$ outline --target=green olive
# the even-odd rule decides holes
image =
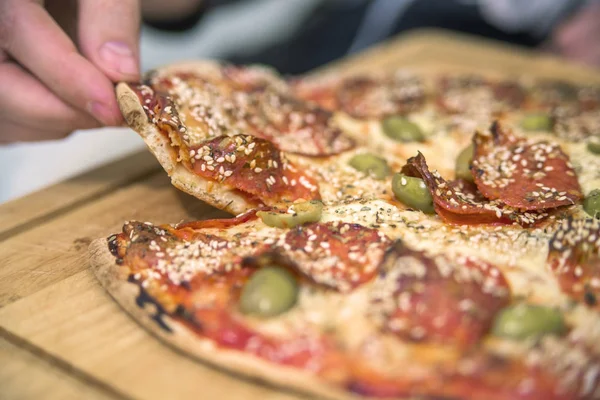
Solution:
[[[600,218],[600,189],[595,189],[590,192],[586,197],[583,203],[583,207],[585,212],[595,218]]]
[[[525,116],[521,122],[521,126],[524,130],[531,131],[548,131],[552,130],[553,124],[553,120],[549,115],[545,114],[532,114]]]
[[[296,203],[289,207],[287,212],[260,211],[256,213],[267,226],[281,228],[291,228],[306,223],[319,221],[322,215],[323,203],[318,200],[312,200],[312,201]]]
[[[394,116],[386,118],[382,122],[382,127],[384,134],[393,140],[401,142],[421,142],[426,138],[419,126],[403,117]]]
[[[552,308],[536,305],[522,303],[516,305],[507,307],[499,313],[494,322],[492,329],[494,335],[517,340],[521,340],[529,338],[538,338],[546,334],[555,334],[560,335],[566,331],[566,326],[562,314],[557,310]]]
[[[349,161],[349,165],[359,171],[367,173],[380,181],[390,174],[390,170],[386,160],[370,153],[364,153],[362,154],[358,154],[352,157]]]
[[[600,138],[599,138],[595,140],[594,139],[590,140],[587,144],[587,150],[592,153],[595,154],[600,155]]]
[[[279,267],[269,266],[258,269],[249,279],[243,288],[241,294],[239,306],[241,312],[245,314],[249,314],[260,317],[271,317],[284,313],[293,307],[297,300],[298,294],[298,285],[294,276],[285,269]]]
[[[456,162],[455,169],[456,178],[463,179],[468,181],[473,182],[474,179],[471,170],[471,165],[474,154],[474,147],[472,144],[467,147],[461,151],[457,158]]]
[[[400,173],[396,173],[393,177],[392,182],[392,190],[396,198],[403,203],[411,208],[420,210],[430,214],[434,213],[433,200],[429,191],[423,180],[419,178],[406,176]]]

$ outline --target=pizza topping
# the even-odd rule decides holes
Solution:
[[[551,372],[543,365],[530,366],[520,360],[505,358],[489,353],[479,351],[474,354],[469,354],[454,362],[450,368],[439,362],[434,366],[429,365],[423,366],[411,359],[407,360],[404,370],[409,371],[421,368],[422,373],[409,375],[402,373],[395,376],[387,376],[378,371],[368,371],[366,367],[359,366],[361,373],[351,385],[351,391],[366,397],[391,398],[448,399],[474,399],[497,400],[515,399],[526,400],[573,400],[577,398],[577,385],[570,386],[566,389],[558,384],[558,379],[562,375]]]
[[[396,242],[386,254],[378,277],[372,289],[371,299],[373,307],[375,321],[388,330],[407,340],[446,343],[462,347],[467,347],[477,343],[490,327],[497,312],[508,304],[510,292],[508,285],[500,271],[492,265],[464,257],[456,261],[441,256],[429,257],[425,253],[409,249],[400,242]]]
[[[584,86],[579,88],[578,94],[578,98],[581,108],[586,111],[591,110],[596,110],[600,108],[600,86],[596,85],[594,86]]]
[[[167,78],[172,83],[166,86],[164,77],[156,84],[162,87],[170,87],[169,92],[178,98],[178,108],[185,113],[185,121],[189,128],[189,132],[184,132],[184,140],[192,147],[207,139],[227,135],[247,134],[271,141],[279,150],[311,156],[323,156],[341,153],[354,147],[354,141],[333,124],[330,112],[294,98],[282,86],[283,82],[272,82],[264,76],[264,70],[225,68],[225,76],[222,80],[209,81],[201,76],[188,73]]]
[[[382,122],[382,128],[385,135],[394,141],[403,142],[421,142],[425,139],[424,135],[418,125],[403,117],[395,116],[386,118]]]
[[[276,245],[281,248],[284,255],[294,262],[299,272],[315,282],[335,289],[339,291],[346,292],[370,280],[376,273],[377,268],[389,243],[387,237],[376,230],[353,224],[337,222],[315,223],[296,227],[287,233]]]
[[[269,211],[260,211],[256,213],[267,226],[281,228],[292,228],[306,223],[317,222],[321,219],[323,204],[320,200],[313,200],[312,201],[295,203],[288,208],[285,212]]]
[[[280,149],[284,151],[311,156],[324,156],[338,154],[354,147],[354,141],[332,124],[332,113],[323,109],[310,106],[308,103],[298,100],[274,90],[266,90],[253,95],[253,104],[248,111],[246,118],[247,125],[252,127],[255,136],[261,137],[270,140]]]
[[[196,230],[207,229],[225,229],[239,225],[257,218],[257,213],[262,208],[256,208],[232,218],[223,218],[198,220],[177,224],[175,234],[179,237],[185,239],[192,239]]]
[[[501,104],[505,107],[513,109],[519,108],[524,102],[526,98],[526,94],[525,90],[522,85],[517,82],[513,81],[501,81],[494,84],[493,85],[494,98]]]
[[[293,307],[297,300],[298,292],[298,285],[294,276],[284,268],[273,266],[267,266],[259,269],[251,275],[242,290],[239,305],[240,311],[245,314],[249,314],[260,317],[272,317],[283,313]]]
[[[585,199],[583,203],[583,207],[585,212],[591,216],[595,218],[600,218],[600,189],[595,189],[588,194]]]
[[[169,310],[176,308],[176,298],[180,290],[188,290],[199,280],[221,275],[236,274],[241,267],[243,258],[255,251],[252,247],[241,245],[239,240],[228,240],[216,235],[194,230],[188,227],[178,229],[168,225],[155,226],[149,223],[129,222],[124,225],[122,233],[111,238],[110,246],[122,264],[127,266],[131,274],[130,278],[151,294],[164,307]]]
[[[340,80],[336,78],[327,77],[323,78],[317,79],[313,79],[291,78],[288,82],[295,96],[330,111],[339,111],[339,103],[336,95]]]
[[[590,153],[600,155],[600,136],[596,137],[594,137],[589,140],[587,144],[587,149]]]
[[[473,145],[469,145],[469,146],[462,150],[459,154],[456,161],[455,170],[455,175],[456,179],[461,179],[472,183],[474,179],[471,171],[471,167],[474,153],[474,149]]]
[[[577,142],[585,139],[589,137],[597,136],[600,131],[600,110],[587,111],[581,112],[575,112],[571,111],[563,112],[559,108],[552,113],[555,122],[554,127],[554,132],[557,137],[570,141]]]
[[[545,114],[529,114],[523,118],[521,122],[521,126],[524,130],[529,131],[551,131],[554,124],[553,119],[549,115]]]
[[[427,187],[422,179],[403,175],[403,174],[398,173],[393,176],[392,183],[392,190],[396,198],[407,206],[430,214],[434,213],[433,200],[431,195]]]
[[[186,129],[181,120],[174,102],[171,96],[155,92],[151,87],[143,84],[129,84],[129,86],[137,95],[148,118],[151,123],[156,124],[159,131],[167,135],[172,132],[184,133]]]
[[[194,314],[194,319],[198,322],[190,326],[199,334],[211,340],[221,348],[236,350],[247,355],[253,355],[276,365],[290,366],[318,376],[326,380],[330,375],[334,379],[345,374],[346,367],[345,358],[335,346],[334,342],[323,335],[311,332],[298,332],[287,337],[281,337],[265,335],[247,326],[244,322],[225,312],[217,312],[209,310],[202,310]]]
[[[348,162],[350,166],[359,171],[367,174],[378,180],[382,180],[390,174],[390,169],[386,160],[371,153],[363,153],[353,156]]]
[[[278,150],[268,141],[250,136],[239,135],[231,137],[221,137],[215,138],[194,149],[190,150],[190,156],[193,170],[196,174],[227,185],[243,192],[253,195],[268,205],[276,205],[286,201],[290,202],[300,199],[311,200],[320,198],[318,185],[315,180],[300,171]]]
[[[571,83],[557,80],[545,80],[541,81],[537,81],[530,90],[532,101],[536,103],[534,106],[545,108],[567,107],[571,107],[575,106],[578,98],[578,90],[577,86]]]
[[[473,75],[444,77],[438,85],[440,89],[437,100],[442,109],[449,113],[469,113],[475,115],[488,115],[503,111],[517,108],[521,105],[525,98],[525,93],[523,87],[517,83],[509,81],[497,82],[486,81],[481,77]]]
[[[551,268],[558,280],[562,290],[570,296],[591,306],[597,306],[600,294],[600,219],[574,219],[570,218],[563,221],[549,243],[549,250],[548,261]]]
[[[543,141],[539,142],[518,138],[495,122],[491,127],[490,132],[477,132],[474,138],[474,154],[472,170],[478,189],[488,199],[501,201],[509,206],[524,210],[539,210],[574,204],[582,198],[581,190],[576,176],[567,156],[557,144]]]
[[[494,335],[516,340],[535,339],[547,334],[553,334],[560,335],[566,332],[566,326],[561,312],[556,309],[538,305],[522,303],[510,306],[502,310],[495,319],[492,331]]]
[[[247,92],[250,92],[264,89],[267,87],[274,87],[281,90],[285,89],[285,83],[280,77],[276,70],[270,67],[263,65],[240,66],[228,65],[224,65],[221,69],[221,71],[225,80],[232,83],[235,89]]]
[[[279,365],[287,365],[306,370],[324,376],[343,367],[341,355],[329,339],[317,332],[299,331],[285,337],[276,337],[264,334],[248,326],[241,315],[231,311],[241,306],[240,299],[255,275],[262,270],[249,267],[230,271],[224,274],[205,275],[200,273],[184,290],[186,295],[182,297],[180,306],[171,315],[183,322],[196,333],[211,340],[219,347],[237,350],[247,354],[251,354]],[[258,307],[247,315],[262,317],[269,316],[260,314],[264,309],[272,317],[277,308],[281,309],[291,301],[289,296],[283,303],[280,298],[272,298],[279,295],[290,296],[280,292],[277,286],[259,289],[265,297],[263,302],[267,302],[266,297],[273,301],[270,309],[264,304],[253,304]],[[276,278],[269,274],[264,281],[252,284],[253,286],[262,286],[264,282],[282,284],[281,275]],[[249,303],[256,302],[253,298]],[[250,290],[255,291],[257,287]]]
[[[548,335],[541,338],[536,346],[527,353],[525,363],[531,370],[545,370],[555,378],[555,396],[561,395],[560,399],[597,399],[600,395],[600,358],[595,351],[570,337],[566,340],[553,335]],[[539,399],[548,397],[535,397]]]
[[[571,83],[558,81],[543,81],[535,84],[531,91],[530,107],[536,110],[540,110],[545,113],[549,113],[553,122],[552,126],[555,134],[560,138],[571,141],[579,141],[597,134],[600,129],[600,112],[597,107],[600,103],[600,90],[594,87],[586,86],[578,86]]]
[[[420,152],[417,156],[410,158],[402,169],[403,175],[422,178],[433,199],[435,212],[446,222],[452,224],[490,224],[494,223],[507,224],[514,222],[524,225],[531,225],[545,218],[549,215],[542,211],[521,212],[498,201],[490,201],[483,197],[474,184],[461,180],[449,182],[442,178],[437,171],[430,172],[425,159]]]
[[[422,106],[425,98],[425,92],[421,80],[411,75],[401,73],[397,73],[392,76],[384,77],[359,77],[343,80],[337,89],[337,99],[341,110],[356,118],[380,118],[393,115],[403,115],[416,110]]]

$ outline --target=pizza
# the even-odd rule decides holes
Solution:
[[[335,399],[382,398],[405,399],[598,399],[600,390],[600,87],[542,80],[398,70],[359,75],[285,78],[265,66],[237,66],[205,61],[168,66],[148,73],[142,82],[118,84],[116,94],[125,120],[143,138],[177,188],[232,214],[231,218],[163,224],[126,221],[121,232],[91,244],[91,264],[101,284],[134,319],[164,342],[197,359],[284,389]]]

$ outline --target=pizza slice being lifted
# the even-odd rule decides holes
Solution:
[[[310,157],[328,156],[340,153],[353,147],[353,141],[333,125],[331,113],[291,97],[277,77],[269,71],[256,67],[243,69],[204,62],[168,68],[149,76],[147,84],[118,84],[117,91],[119,104],[128,124],[142,136],[150,149],[170,176],[175,186],[215,206],[237,214],[263,204],[273,206],[300,200],[320,199],[319,188],[313,177],[287,157],[287,153]]]

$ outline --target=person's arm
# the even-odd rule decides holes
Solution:
[[[140,17],[140,5],[138,0],[82,0],[69,2],[62,0],[2,0],[0,4],[0,142],[25,141],[62,138],[74,130],[96,127],[102,125],[118,125],[122,120],[114,95],[113,82],[121,80],[134,80],[139,78],[139,66],[138,41]],[[75,19],[68,24],[73,37],[69,37],[57,20],[66,25],[69,18],[56,18],[49,11],[70,12]],[[71,6],[77,6],[77,12],[73,12]]]
[[[580,10],[558,26],[554,31],[551,38],[551,44],[552,50],[565,57],[591,66],[600,67],[600,1],[591,1],[588,5]]]

